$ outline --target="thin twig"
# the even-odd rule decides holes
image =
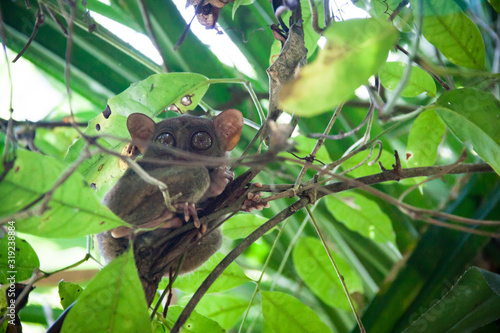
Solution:
[[[317,153],[325,143],[325,139],[327,138],[329,133],[341,112],[344,104],[342,102],[336,109],[333,115],[324,131],[324,132],[321,136],[317,141],[313,150],[307,158],[308,161],[313,161],[315,158]],[[299,175],[296,180],[294,187],[296,189],[301,185],[303,177],[304,177],[308,169],[308,162],[303,167]]]
[[[14,64],[19,58],[23,57],[22,56],[31,44],[35,37],[38,31],[39,27],[43,24],[45,20],[45,16],[42,8],[40,2],[39,4],[39,8],[37,11],[36,19],[34,28],[32,33],[30,37],[23,48],[21,50],[14,59],[13,62]]]
[[[336,264],[334,259],[330,251],[316,220],[309,207],[310,206],[305,206],[306,210],[315,229],[320,239],[334,269],[338,277],[343,289],[346,296],[351,307],[351,309],[355,317],[361,332],[366,332],[360,317],[356,310],[355,305],[351,297],[348,289],[345,283],[345,279],[340,270]]]
[[[169,71],[167,66],[167,62],[163,51],[158,41],[151,22],[149,11],[146,4],[144,0],[138,0],[138,2],[141,12],[145,27],[148,35],[161,57],[163,62],[162,64],[162,68],[164,72],[168,73]]]
[[[252,306],[256,296],[260,288],[261,283],[268,265],[273,254],[279,239],[280,239],[283,232],[289,220],[288,218],[283,225],[275,239],[263,266],[258,280],[256,281],[256,285],[250,301],[246,310],[243,317],[238,333],[241,333],[245,322]]]
[[[401,1],[393,12],[390,16],[388,20],[392,22],[396,16],[400,13],[402,9],[408,5],[409,1],[410,0],[405,0]]]

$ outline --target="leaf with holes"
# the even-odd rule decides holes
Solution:
[[[334,24],[325,30],[323,35],[328,40],[324,49],[320,51],[316,60],[302,69],[297,79],[290,81],[284,85],[279,97],[281,105],[285,111],[302,116],[313,116],[330,110],[338,104],[351,98],[358,87],[367,82],[370,76],[374,75],[385,61],[389,51],[397,40],[398,33],[391,23],[374,19],[353,19]]]
[[[426,92],[428,96],[435,97],[436,95],[436,85],[431,75],[426,72],[422,69],[412,65],[410,76],[406,85],[401,94],[404,97],[414,97]],[[383,86],[390,90],[395,90],[401,79],[407,66],[408,65],[401,62],[386,62],[380,69],[379,74],[380,80]]]
[[[117,217],[106,206],[102,205],[94,192],[79,173],[74,172],[64,183],[55,190],[45,212],[40,216],[34,216],[16,220],[16,231],[51,238],[74,238],[97,233],[127,224]],[[14,165],[0,185],[0,196],[2,200],[0,207],[0,216],[7,216],[21,210],[30,205],[39,205],[42,201],[38,199],[52,187],[67,168],[64,163],[54,158],[34,152],[18,149]]]
[[[67,315],[62,328],[62,332],[78,332],[84,327],[87,332],[146,332],[151,331],[147,305],[143,289],[136,269],[133,252],[129,250],[111,262],[98,273],[91,281]]]
[[[495,98],[491,93],[484,92],[470,88],[465,88],[448,92],[444,94],[437,100],[435,108],[437,113],[455,135],[463,142],[470,142],[477,153],[484,161],[491,165],[496,172],[500,175],[500,130],[500,101]]]
[[[83,288],[77,284],[61,280],[58,285],[58,293],[60,298],[60,302],[63,309],[67,309],[70,305],[78,299],[82,292]]]
[[[16,271],[15,278],[15,282],[20,282],[29,279],[33,274],[34,270],[40,267],[39,259],[35,251],[27,241],[17,236],[11,236],[15,234],[9,230],[9,233],[5,233],[2,239],[0,239],[0,284],[7,284],[13,281],[8,281],[9,275],[10,277],[9,271]],[[14,227],[14,231],[16,224],[6,223],[5,228]]]
[[[422,30],[424,37],[440,51],[453,63],[462,66],[475,69],[483,69],[485,60],[485,46],[480,32],[476,25],[471,21],[457,4],[453,1],[438,1],[424,0],[424,14]],[[411,2],[413,8],[418,8],[419,1],[413,0]]]
[[[330,333],[329,328],[321,320],[315,312],[304,304],[294,297],[281,292],[266,292],[262,291],[262,313],[264,317],[265,323],[271,327],[275,333],[288,333],[292,332],[297,333],[301,332],[306,333]]]

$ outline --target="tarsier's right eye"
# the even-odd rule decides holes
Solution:
[[[176,145],[175,139],[173,135],[170,133],[163,133],[159,135],[158,136],[155,141],[159,144],[170,147],[175,147]]]

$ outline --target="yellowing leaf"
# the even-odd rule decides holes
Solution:
[[[311,116],[328,111],[340,103],[351,98],[358,87],[367,82],[370,76],[374,75],[386,59],[389,51],[393,46],[398,36],[397,30],[389,23],[375,19],[355,19],[333,24],[323,33],[327,41],[325,48],[319,52],[318,57],[313,63],[306,66],[301,70],[298,78],[285,84],[280,94],[280,103],[285,111],[303,116]]]

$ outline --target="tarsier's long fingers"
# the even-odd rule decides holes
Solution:
[[[222,166],[215,169],[212,178],[211,176],[211,181],[210,186],[207,190],[205,195],[208,197],[213,197],[218,195],[222,193],[229,182],[234,179],[234,173],[230,171],[228,166]]]
[[[184,218],[185,222],[189,221],[190,217],[193,217],[194,224],[196,228],[200,228],[201,224],[198,217],[196,207],[194,203],[182,202],[184,203],[178,203],[173,206],[177,208],[183,210]]]

